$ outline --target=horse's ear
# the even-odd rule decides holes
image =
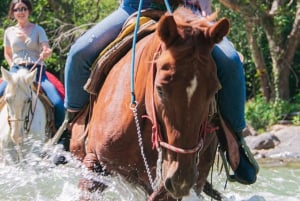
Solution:
[[[166,46],[166,47],[170,46],[179,35],[177,28],[177,26],[173,16],[169,14],[165,14],[167,15],[163,15],[159,21],[157,27],[157,31],[160,38],[164,43]]]
[[[229,33],[230,24],[228,20],[229,19],[223,18],[222,19],[218,21],[208,29],[209,35],[211,39],[214,43],[219,43],[223,38],[225,36]]]
[[[32,84],[30,83],[34,82],[35,78],[36,78],[37,70],[38,69],[34,69],[34,70],[30,72],[27,74],[25,79],[28,84]]]
[[[5,81],[10,82],[11,82],[12,78],[12,76],[9,72],[9,71],[5,69],[5,68],[1,66],[1,71],[2,77]]]

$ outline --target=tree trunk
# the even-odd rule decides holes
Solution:
[[[269,86],[266,83],[267,77],[262,75],[267,71],[264,71],[265,62],[257,49],[260,49],[255,45],[253,36],[248,35],[252,33],[247,33],[253,56],[255,62],[260,76],[261,89],[266,99],[275,97],[284,100],[288,100],[290,96],[289,83],[290,69],[298,46],[300,42],[300,0],[294,1],[277,0],[263,1],[262,2],[255,0],[242,1],[238,0],[219,0],[220,3],[233,10],[240,13],[245,19],[257,18],[257,25],[262,27],[267,37],[269,49],[272,61],[273,81],[273,85],[272,87],[268,89]],[[281,9],[293,9],[295,5],[296,2],[296,11],[292,29],[288,35],[283,33],[283,28],[276,23],[277,18],[285,14],[281,12]],[[274,95],[267,90],[275,91]],[[261,6],[263,2],[265,7]],[[274,87],[274,90],[271,89]]]
[[[271,94],[274,94],[274,89],[270,81],[267,70],[263,55],[262,54],[261,50],[258,45],[255,37],[253,34],[254,23],[253,19],[246,18],[246,25],[245,23],[246,32],[252,54],[252,55],[256,68],[259,78],[261,91],[267,102],[271,99]]]

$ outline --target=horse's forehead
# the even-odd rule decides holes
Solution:
[[[12,77],[12,82],[8,82],[7,86],[7,90],[8,94],[13,95],[20,96],[27,92],[28,91],[28,87],[25,82],[24,77],[21,76],[17,74],[14,74]],[[21,93],[22,92],[24,93]]]

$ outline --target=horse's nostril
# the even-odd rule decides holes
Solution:
[[[165,180],[165,188],[168,190],[166,191],[173,192],[173,187],[172,182],[170,178],[169,178]]]

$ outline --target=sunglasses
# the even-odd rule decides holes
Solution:
[[[24,7],[19,8],[13,9],[14,12],[24,12],[28,10],[28,8]]]

